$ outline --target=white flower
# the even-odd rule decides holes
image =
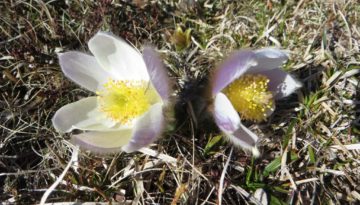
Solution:
[[[60,132],[69,132],[75,129],[84,130],[85,132],[73,136],[72,141],[84,148],[99,153],[106,153],[120,151],[132,152],[150,144],[162,133],[164,126],[163,106],[168,100],[170,93],[169,81],[166,70],[162,62],[152,48],[146,47],[142,55],[121,39],[108,33],[98,32],[88,43],[89,48],[94,56],[75,51],[59,54],[59,62],[62,70],[67,77],[87,89],[94,92],[97,96],[89,97],[64,106],[56,112],[52,120],[54,127]]]
[[[222,63],[214,72],[211,80],[212,86],[211,91],[214,98],[214,105],[212,112],[216,123],[222,132],[223,131],[233,143],[247,149],[251,149],[257,155],[256,143],[259,137],[241,123],[241,118],[258,122],[263,120],[271,114],[275,108],[275,104],[274,100],[288,96],[302,85],[288,74],[279,68],[287,58],[287,54],[283,51],[272,48],[265,48],[258,50],[240,50],[235,52]]]

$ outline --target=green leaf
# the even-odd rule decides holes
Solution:
[[[248,184],[248,188],[252,189],[265,188],[266,186],[266,184],[262,183],[258,183],[252,182]]]
[[[316,160],[316,159],[313,148],[311,147],[313,146],[308,145],[308,151],[310,162],[310,163],[315,164]]]
[[[282,188],[283,187],[278,186],[275,186],[271,187],[271,188],[276,191],[281,193],[288,194],[289,192],[290,191]]]
[[[263,172],[263,176],[265,177],[269,176],[269,174],[274,172],[276,171],[280,168],[281,164],[281,160],[282,156],[280,156],[276,158],[266,166]],[[298,159],[299,158],[297,153],[293,150],[289,152],[291,153],[283,153],[285,154],[289,154],[290,161],[292,162]]]
[[[215,146],[220,142],[221,142],[222,138],[223,138],[222,135],[217,135],[213,137],[212,137],[205,146],[204,150],[204,154],[207,155],[211,154],[212,150],[214,147]]]
[[[270,195],[270,205],[286,205],[288,204],[284,202],[275,196],[274,195]]]
[[[251,167],[250,165],[249,169],[247,169],[246,178],[246,183],[247,187],[251,182],[251,179],[253,171],[254,165],[253,167],[254,163],[254,159],[252,159],[251,163]]]
[[[322,33],[322,40],[324,48],[326,49],[327,45],[327,37],[326,30],[325,27]]]
[[[296,119],[294,119],[291,121],[285,134],[285,137],[283,143],[283,147],[287,147],[287,146],[292,135],[292,131],[294,127],[298,121],[298,119],[294,118]]]
[[[263,172],[263,175],[266,177],[270,175],[268,174],[275,172],[277,170],[278,170],[281,165],[281,157],[278,157],[276,158],[270,163],[266,166]]]
[[[296,150],[292,150],[290,153],[290,158],[291,162],[295,161],[296,160],[299,158],[298,155],[295,151]]]
[[[184,32],[180,26],[178,26],[176,30],[174,32],[171,38],[172,43],[174,44],[177,51],[181,51],[187,48],[191,45],[191,29],[186,29]]]

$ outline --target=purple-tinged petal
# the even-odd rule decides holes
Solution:
[[[80,100],[76,102],[68,104],[59,109],[55,114],[52,119],[52,123],[56,130],[60,132],[69,132],[74,129],[89,130],[102,130],[109,129],[116,124],[108,119],[101,113],[97,109],[97,97],[89,97]]]
[[[241,148],[249,149],[253,150],[255,147],[258,139],[257,135],[240,123],[240,125],[236,131],[231,134],[227,134],[227,135],[232,142],[236,145],[243,147]]]
[[[153,48],[149,47],[145,47],[143,51],[143,58],[145,62],[150,78],[151,81],[158,93],[165,102],[169,97],[170,95],[170,81],[168,76],[167,71],[162,61],[155,50]]]
[[[233,81],[238,78],[243,74],[251,67],[257,65],[256,61],[255,54],[253,51],[247,50],[241,50],[235,52],[226,59],[215,71],[212,77],[212,91],[213,97]]]
[[[256,57],[257,65],[248,70],[249,73],[254,73],[262,71],[270,70],[275,69],[281,67],[284,62],[288,59],[288,54],[286,51],[277,49],[275,48],[265,48],[254,51]]]
[[[240,118],[238,114],[227,97],[222,93],[218,93],[215,98],[213,115],[215,119],[215,121],[218,126],[225,134],[230,140],[233,143],[247,149],[253,149],[254,154],[256,150],[255,147],[258,137],[252,132],[244,126],[242,124]]]
[[[83,149],[89,150],[95,153],[105,154],[110,153],[119,152],[121,151],[121,147],[129,142],[132,134],[132,130],[130,129],[124,129],[122,130],[107,131],[91,132],[85,132],[81,134],[75,135],[71,138],[72,143],[78,145]]]
[[[133,152],[139,149],[148,145],[156,140],[158,136],[162,134],[164,127],[164,118],[162,108],[162,103],[157,103],[152,106],[149,111],[142,116],[135,124],[135,125],[132,136],[129,143],[126,145],[122,147],[122,150],[128,153]]]
[[[274,69],[272,70],[271,70],[259,72],[259,74],[262,74],[268,77],[270,81],[269,82],[269,91],[273,92],[274,96],[275,99],[279,99],[288,96],[293,93],[297,89],[302,87],[301,83],[286,72],[285,72],[280,69]]]
[[[103,70],[94,57],[80,52],[72,51],[68,52],[59,54],[58,53],[59,63],[64,74],[69,78],[78,84],[89,90],[94,92],[100,88],[110,77],[110,76],[107,72]]]
[[[112,74],[113,79],[120,80],[144,80],[149,81],[149,76],[145,64],[140,53],[122,39],[109,33],[103,32],[99,32],[89,40],[88,45],[90,50],[94,55],[100,65],[107,71]]]
[[[214,108],[213,115],[216,123],[220,129],[222,131],[226,133],[231,133],[235,131],[239,127],[240,123],[241,123],[240,118],[237,112],[234,108],[229,100],[224,94],[220,92],[215,97],[214,104]]]

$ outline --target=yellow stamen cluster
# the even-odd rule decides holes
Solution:
[[[245,74],[239,78],[234,81],[223,90],[224,94],[229,98],[234,107],[240,114],[242,118],[258,122],[264,120],[267,116],[270,111],[272,111],[274,103],[272,93],[268,90],[268,86],[269,80],[266,76],[258,74]]]
[[[98,99],[101,111],[105,113],[111,119],[122,124],[126,124],[136,117],[146,112],[149,108],[151,104],[151,100],[147,94],[148,88],[148,83],[141,81],[128,81],[126,80],[118,81],[111,80],[104,84],[104,89],[98,92],[97,91]]]

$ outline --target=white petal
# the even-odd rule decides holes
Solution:
[[[149,111],[142,116],[135,124],[135,126],[130,142],[126,145],[122,147],[122,150],[129,153],[137,150],[148,145],[154,141],[155,141],[158,136],[163,132],[164,126],[164,118],[162,108],[162,103],[157,103],[152,106]]]
[[[103,114],[97,111],[97,97],[87,97],[89,98],[82,99],[76,102],[68,104],[59,109],[52,118],[52,122],[56,130],[60,132],[69,132],[74,129],[91,130],[100,130],[109,129],[116,124],[115,123],[106,118]]]
[[[145,64],[139,52],[120,38],[113,35],[109,33],[102,32],[98,32],[88,43],[89,48],[94,55],[100,65],[106,70],[111,73],[113,78],[117,80],[144,80],[149,81],[149,76]]]
[[[110,76],[107,72],[103,70],[94,57],[80,52],[72,51],[70,52],[62,53],[58,55],[59,59],[59,63],[64,74],[69,78],[78,84],[89,90],[94,92],[104,84],[110,77]]]
[[[239,126],[241,122],[239,116],[237,112],[234,108],[229,100],[224,94],[220,92],[215,96],[214,107],[213,115],[216,123],[221,130],[226,133],[231,133],[235,131]]]
[[[122,130],[111,131],[101,132],[86,132],[78,135],[74,135],[71,140],[74,144],[78,145],[82,148],[89,150],[96,153],[107,153],[120,152],[122,146],[128,143],[131,137],[132,130],[130,129],[124,129]]]
[[[270,82],[269,83],[269,90],[274,93],[274,95],[275,99],[279,99],[288,96],[293,93],[297,89],[302,87],[301,83],[286,72],[285,72],[280,69],[275,69],[271,70],[265,71],[258,73],[265,75],[269,78]]]
[[[258,50],[254,51],[254,52],[256,56],[257,65],[252,67],[248,72],[251,73],[279,68],[288,58],[288,53],[283,50],[281,50],[273,48],[266,48]]]
[[[238,78],[244,73],[251,67],[256,65],[255,53],[253,51],[247,50],[241,50],[234,53],[227,58],[215,71],[212,77],[212,94],[215,95],[223,89],[229,84],[233,81]]]
[[[263,205],[267,205],[269,204],[268,200],[268,196],[264,189],[260,188],[258,188],[253,195],[254,195],[254,196],[260,203],[257,204]]]
[[[170,94],[170,81],[168,76],[167,71],[162,61],[154,49],[150,47],[145,47],[143,51],[143,58],[145,62],[150,78],[151,81],[156,90],[163,100],[167,100],[169,98]]]

